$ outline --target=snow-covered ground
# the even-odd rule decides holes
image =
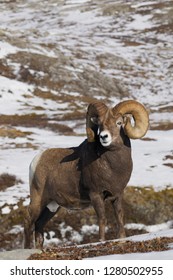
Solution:
[[[0,140],[1,153],[0,160],[0,173],[7,172],[21,178],[24,183],[18,186],[15,186],[2,193],[0,197],[0,205],[6,201],[11,202],[15,196],[15,198],[28,195],[28,169],[31,161],[35,154],[44,149],[51,147],[66,147],[75,146],[81,143],[86,138],[83,136],[63,136],[48,130],[36,128],[16,127],[18,129],[25,132],[32,132],[32,135],[27,138],[18,137],[14,140],[6,137],[1,137]],[[133,168],[133,172],[129,184],[135,186],[152,186],[155,188],[163,188],[168,186],[172,187],[173,181],[173,169],[170,167],[163,164],[172,162],[165,156],[172,155],[172,148],[173,130],[168,130],[164,131],[160,130],[149,130],[146,135],[151,141],[136,140],[132,140]],[[58,105],[53,100],[51,104],[46,103],[41,98],[33,97],[32,92],[33,86],[14,80],[10,80],[4,77],[0,76],[0,90],[1,94],[0,103],[0,110],[1,114],[16,114],[33,113],[33,106],[39,105],[44,108],[45,114],[49,109],[49,108],[58,110]],[[35,144],[38,148],[38,150],[19,148],[15,148],[15,144],[25,144],[25,142]],[[155,113],[150,118],[156,122],[161,119],[168,120],[173,114],[163,114],[163,117]],[[83,126],[80,132],[85,134],[85,127]],[[21,193],[17,195],[16,191]],[[28,94],[31,98],[27,98]]]
[[[6,9],[6,1],[1,2],[0,19],[0,57],[2,61],[10,54],[14,54],[19,51],[42,54],[52,57],[57,57],[59,49],[67,57],[75,57],[75,65],[70,66],[70,71],[74,70],[74,75],[87,67],[101,72],[106,76],[119,79],[127,88],[130,94],[130,98],[134,98],[144,103],[151,112],[150,117],[151,125],[173,121],[173,113],[170,109],[173,105],[173,71],[169,70],[173,68],[173,37],[167,32],[152,31],[159,26],[159,15],[167,22],[166,13],[171,11],[171,5],[163,5],[162,9],[153,9],[153,14],[147,14],[147,7],[154,5],[154,1],[134,1],[124,6],[123,1],[100,1],[78,0],[61,1],[57,6],[57,1],[52,0],[46,5],[39,1],[25,1],[9,6],[12,8]],[[64,136],[49,130],[37,128],[15,127],[25,132],[33,132],[30,136],[14,138],[0,137],[0,174],[5,172],[15,175],[24,182],[0,192],[0,207],[6,204],[14,204],[21,198],[25,198],[29,195],[28,180],[28,168],[33,157],[41,150],[51,147],[65,147],[78,145],[86,136]],[[149,130],[146,136],[149,140],[132,140],[132,147],[134,167],[129,185],[145,187],[152,186],[157,190],[167,187],[173,187],[173,168],[169,165],[172,164],[173,150],[172,142],[173,136],[173,129],[167,130]],[[39,106],[43,109],[36,113],[50,115],[56,112],[61,114],[66,110],[70,110],[68,101],[64,103],[51,100],[45,100],[33,94],[36,85],[17,80],[17,74],[20,66],[7,59],[6,64],[12,66],[16,79],[10,78],[0,74],[0,115],[22,115],[34,112],[34,107]],[[173,250],[165,252],[144,254],[141,258],[173,258]],[[113,256],[113,258],[132,259],[140,258],[139,254]],[[107,67],[104,58],[105,53],[113,56],[112,67]],[[113,104],[129,96],[109,96],[108,100]],[[108,11],[108,4],[117,5],[118,12]],[[85,133],[84,124],[76,133],[80,135]],[[34,149],[25,147],[25,143],[31,143],[38,148]],[[54,50],[48,50],[46,44],[55,44]],[[81,94],[77,92],[68,92],[73,97]],[[7,205],[3,210],[4,214],[10,211]],[[172,229],[165,234],[173,235]],[[78,50],[79,56],[75,55],[75,50]],[[54,90],[54,94],[58,95],[59,91]],[[16,148],[16,144],[20,144],[21,148]],[[104,97],[96,95],[99,99]],[[76,64],[79,69],[74,69]],[[40,76],[45,74],[40,71]],[[99,57],[103,60],[95,59]],[[113,60],[117,60],[116,65]]]
[[[173,258],[173,245],[171,242],[169,245],[169,250],[164,251],[156,252],[136,253],[118,254],[103,256],[92,258],[89,259],[94,260],[92,259],[97,260],[172,260]],[[156,232],[138,235],[127,238],[124,240],[128,240],[136,242],[140,241],[151,240],[155,238],[166,237],[172,237],[173,235],[173,229],[168,229],[170,230],[161,230]]]
[[[104,261],[113,260],[139,260],[137,261],[144,260],[172,260],[173,258],[173,243],[168,244],[168,250],[163,251],[140,253],[136,253],[118,254],[95,257],[83,259],[84,260],[106,260]],[[167,237],[169,237],[168,238],[173,236],[173,229],[168,229],[170,230],[163,230],[152,233],[145,234],[133,236],[120,241],[121,242],[130,241],[137,242],[151,240],[156,238]],[[0,252],[0,260],[8,260],[10,259],[23,260],[29,257],[32,254],[37,252],[33,250],[29,251],[30,250],[13,250],[15,251]],[[79,245],[80,248],[83,245]],[[92,244],[88,244],[89,246]],[[152,263],[149,264],[152,265]],[[122,265],[125,266],[125,264]]]

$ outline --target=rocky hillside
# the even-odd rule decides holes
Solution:
[[[0,231],[1,249],[22,248],[22,221],[26,206],[29,202],[28,173],[28,165],[35,154],[40,150],[52,146],[77,145],[85,136],[85,114],[88,103],[96,99],[101,99],[111,105],[128,98],[134,98],[145,104],[150,114],[150,129],[148,134],[143,140],[133,144],[134,155],[134,176],[124,197],[125,223],[138,223],[146,225],[166,223],[173,219],[172,186],[173,151],[172,147],[173,125],[172,119],[173,103],[173,1],[151,1],[140,0],[126,1],[52,0],[48,1],[20,0],[0,1],[0,146],[1,150],[0,161],[0,216],[2,225]],[[61,239],[65,242],[89,242],[97,239],[97,222],[92,210],[76,215],[62,212],[60,217],[53,220],[46,229],[47,239],[47,244],[53,240],[57,244]],[[108,239],[113,238],[113,226],[108,226]],[[130,235],[137,230],[127,228],[127,234]],[[111,210],[108,214],[108,222],[110,222]],[[145,225],[140,232],[146,231]],[[81,221],[76,224],[76,218]]]

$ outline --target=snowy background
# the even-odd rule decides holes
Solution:
[[[162,189],[173,186],[173,147],[172,143],[173,135],[173,38],[172,34],[173,14],[173,1],[126,1],[91,1],[87,0],[35,1],[1,1],[0,20],[0,110],[1,119],[0,126],[4,133],[0,135],[0,174],[5,173],[13,174],[23,182],[0,192],[0,205],[2,214],[7,215],[10,211],[10,205],[15,206],[20,199],[24,197],[24,205],[28,205],[28,167],[33,157],[41,150],[51,147],[60,147],[75,146],[82,142],[85,137],[85,114],[88,102],[94,98],[102,99],[109,104],[113,105],[122,100],[130,98],[136,99],[144,104],[150,113],[150,128],[144,140],[138,140],[132,141],[132,147],[134,167],[129,185],[143,187],[152,186],[156,191]],[[48,119],[48,124],[58,123],[68,128],[68,133],[37,125],[33,122],[26,125],[21,123],[21,119],[32,114]],[[171,227],[173,223],[169,222],[162,225],[155,226],[154,231]],[[11,128],[21,132],[20,136],[9,137]],[[13,123],[16,116],[21,117],[19,124]],[[172,235],[172,230],[165,232],[165,235]],[[76,111],[80,117],[75,116]]]

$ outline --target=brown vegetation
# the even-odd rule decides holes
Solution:
[[[75,246],[65,247],[61,246],[57,248],[49,248],[38,254],[34,254],[30,256],[29,260],[80,260],[84,258],[89,258],[117,254],[138,253],[142,253],[156,251],[160,251],[169,250],[169,244],[173,242],[173,238],[161,237],[162,238],[157,238],[150,240],[134,242],[135,241],[110,241],[102,243],[87,245],[79,247]]]
[[[12,128],[13,126],[34,127],[42,128],[47,129],[45,128],[55,131],[57,131],[62,134],[69,135],[73,135],[73,129],[66,125],[65,125],[58,123],[59,118],[49,118],[45,115],[44,114],[40,114],[32,113],[33,114],[17,115],[1,115],[0,121],[0,125],[3,125],[0,130],[0,135],[3,137],[7,136],[8,137],[14,138],[18,137],[22,137],[33,134],[31,133],[33,132],[22,132],[14,128]],[[7,127],[10,126],[11,128]]]
[[[26,137],[32,134],[32,132],[24,132],[20,130],[14,128],[10,125],[6,125],[8,126],[1,126],[0,129],[0,137],[16,138],[19,137]]]
[[[32,96],[24,93],[25,97],[32,98],[36,96],[44,100],[48,99],[60,103],[67,103],[68,111],[62,109],[60,114],[50,109],[51,117],[46,115],[42,106],[29,107],[33,113],[24,115],[0,115],[0,136],[9,138],[24,137],[29,138],[32,132],[23,131],[15,127],[34,127],[50,129],[66,135],[74,135],[73,129],[62,121],[77,120],[82,124],[85,117],[85,109],[88,103],[92,102],[94,98],[100,96],[109,103],[109,98],[115,98],[130,97],[127,88],[132,87],[132,94],[143,84],[147,86],[148,82],[148,72],[154,77],[156,68],[154,64],[155,59],[145,62],[139,52],[132,66],[129,60],[111,53],[104,53],[104,49],[98,53],[94,51],[90,51],[86,44],[89,38],[85,41],[81,41],[76,38],[75,48],[70,46],[65,34],[60,40],[67,44],[63,52],[71,55],[64,55],[60,50],[61,42],[56,40],[56,36],[49,41],[49,34],[46,40],[41,35],[36,29],[30,30],[26,28],[24,33],[19,23],[21,30],[15,30],[1,27],[0,32],[3,41],[17,47],[21,50],[0,60],[0,72],[2,76],[36,86]],[[173,14],[172,1],[164,1],[157,3],[144,4],[140,5],[141,1],[136,1],[137,5],[133,5],[129,2],[123,3],[103,2],[98,0],[85,7],[80,6],[82,10],[100,9],[101,15],[113,17],[112,26],[100,26],[91,30],[90,34],[96,34],[96,41],[94,46],[94,35],[92,39],[92,46],[96,51],[97,43],[100,47],[99,39],[114,37],[118,44],[132,47],[141,45],[147,58],[156,54],[159,63],[161,58],[167,65],[164,72],[165,76],[156,77],[156,86],[152,84],[151,88],[157,93],[157,81],[171,78],[173,66],[171,63],[172,45],[162,36],[162,32],[167,36],[172,35],[173,27]],[[125,218],[126,223],[132,222],[149,224],[160,223],[173,219],[173,195],[172,190],[168,188],[163,191],[155,192],[153,188],[127,188],[124,196]],[[2,214],[2,208],[0,208],[0,218],[1,222],[0,235],[1,248],[8,249],[22,247],[22,233],[15,234],[7,233],[12,227],[23,223],[23,212],[25,208],[20,202],[17,210],[12,207],[10,214]],[[62,237],[59,230],[59,224],[63,221],[79,232],[82,225],[97,223],[96,215],[92,209],[68,214],[64,209],[60,218],[55,217],[47,226],[47,232],[51,229],[55,229],[56,236]],[[152,15],[153,27],[130,33],[120,32],[114,32],[117,27],[117,21],[121,23],[120,30],[125,31],[124,27],[133,21],[134,14]],[[19,182],[14,175],[0,174],[0,191]],[[173,125],[170,119],[152,123],[150,129],[157,130],[168,130],[173,129]],[[21,8],[15,1],[1,1],[7,4],[1,10],[17,13]],[[163,106],[164,100],[162,106],[154,109],[150,112],[173,113],[173,106],[168,104]],[[173,169],[172,156],[171,152],[163,159],[166,166]],[[109,221],[111,215],[111,210],[107,217],[109,229],[107,233],[107,238],[114,238],[114,229],[109,226]],[[97,239],[97,234],[84,237],[83,243],[92,242]],[[27,142],[23,144],[15,143],[15,147],[27,146],[35,149],[36,145]],[[38,14],[41,10],[39,2],[33,7]],[[56,57],[47,56],[46,51],[55,53]],[[145,137],[143,141],[155,141],[155,139]],[[138,232],[127,230],[127,236]],[[171,93],[171,88],[167,82],[168,87],[164,89]],[[45,50],[42,54],[34,53],[34,50],[38,51]],[[71,96],[74,91],[79,96]],[[150,42],[152,48],[146,48]],[[52,94],[54,89],[58,94]],[[47,88],[46,92],[40,88]],[[106,72],[111,74],[106,76]],[[148,71],[152,68],[153,72]],[[15,2],[15,9],[13,3]]]
[[[4,190],[9,187],[16,185],[14,184],[22,183],[22,180],[18,179],[15,175],[13,175],[6,173],[2,173],[4,174],[0,174],[0,191]]]
[[[167,189],[155,192],[153,188],[143,188],[127,187],[124,196],[125,223],[141,223],[148,225],[159,224],[173,219],[173,189]],[[97,224],[97,217],[92,207],[85,210],[68,212],[66,209],[62,209],[47,225],[45,229],[49,237],[49,231],[54,231],[56,237],[63,241],[65,239],[68,244],[73,244],[72,238],[73,230],[77,231],[80,235],[82,226]],[[11,234],[9,233],[7,239],[7,232],[16,225],[23,225],[23,218],[25,214],[25,207],[23,204],[23,200],[20,200],[17,205],[17,209],[14,209],[12,205],[10,214],[2,214],[2,208],[0,208],[1,230],[0,228],[1,242],[1,248],[9,249],[16,248],[21,248],[22,244],[18,241],[23,239],[23,233]],[[114,230],[115,222],[112,224],[113,209],[111,208],[111,204],[107,201],[106,207],[107,219],[107,226],[106,239],[110,240],[115,238]],[[83,239],[81,243],[85,244],[99,241],[98,240],[98,232],[92,233],[83,234]],[[147,231],[141,230],[126,229],[126,235],[128,236],[144,233]],[[61,234],[60,225],[63,221],[65,227],[69,226],[73,229],[66,232],[64,238]],[[14,178],[11,184],[9,181],[8,184],[14,185]],[[7,204],[2,207],[8,206]]]

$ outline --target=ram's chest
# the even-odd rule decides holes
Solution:
[[[124,153],[120,152],[122,151],[120,150],[112,152],[110,151],[109,151],[100,156],[97,160],[96,163],[98,167],[102,172],[103,170],[103,174],[107,173],[108,175],[112,175],[116,174],[120,176],[120,174],[126,172],[126,170],[130,168],[131,164],[131,157],[130,150],[123,150]]]
[[[83,171],[85,185],[89,186],[89,188],[96,189],[100,188],[104,190],[106,189],[109,190],[114,186],[117,185],[121,188],[123,186],[125,186],[129,179],[131,174],[132,168],[131,156],[127,157],[125,159],[118,154],[119,153],[113,154],[106,153],[104,154],[88,164],[84,169]]]
[[[106,177],[110,177],[112,174],[112,169],[111,171],[110,167],[106,161],[98,159],[95,160],[88,164],[83,168],[83,176],[86,183],[91,185],[97,183],[99,180],[100,182],[101,177],[105,179]]]

